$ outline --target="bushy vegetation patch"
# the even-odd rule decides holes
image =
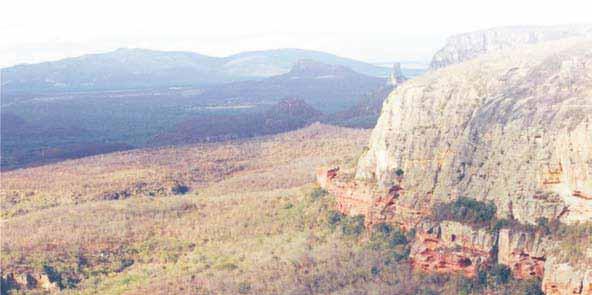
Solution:
[[[410,242],[414,239],[415,231],[413,230],[405,232],[399,228],[391,225],[382,223],[374,226],[371,238],[368,245],[371,248],[375,250],[380,250],[388,252],[388,254],[385,258],[385,263],[398,262],[404,261],[408,259],[410,252]]]
[[[358,237],[365,231],[364,219],[363,215],[350,216],[344,215],[339,212],[333,210],[329,210],[327,214],[327,221],[329,226],[332,230],[339,229],[341,233],[347,236],[351,236]]]
[[[495,220],[497,208],[493,202],[483,202],[464,197],[458,197],[454,202],[437,204],[433,210],[433,216],[437,221],[447,220],[451,220],[484,227],[490,225],[493,220]]]
[[[494,290],[493,294],[518,294],[539,295],[543,295],[541,287],[541,280],[537,278],[526,280],[518,280],[513,278],[511,272],[510,268],[504,265],[497,264],[486,268],[482,268],[478,270],[477,275],[473,278],[468,278],[460,276],[455,276],[452,280],[457,293],[455,294],[491,294]]]
[[[314,202],[328,195],[328,193],[325,189],[318,187],[316,187],[311,191],[310,196]]]

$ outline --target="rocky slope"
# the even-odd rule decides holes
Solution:
[[[452,36],[447,41],[445,47],[438,51],[433,58],[430,67],[435,69],[462,62],[476,57],[484,53],[508,49],[525,45],[572,37],[588,37],[592,36],[592,25],[564,25],[562,26],[531,26],[495,28]]]
[[[592,221],[592,39],[570,38],[486,54],[475,59],[434,71],[406,82],[393,91],[386,101],[369,143],[353,172],[321,169],[316,173],[320,184],[336,197],[338,211],[348,215],[364,215],[367,228],[385,222],[417,232],[410,254],[414,268],[439,273],[461,273],[472,278],[478,274],[477,265],[506,264],[517,279],[542,278],[544,291],[548,294],[592,294],[591,277],[592,253],[590,236],[567,242],[528,228],[547,220],[575,226]],[[461,197],[493,205],[495,218],[513,221],[521,226],[507,225],[500,230],[457,221],[433,219],[441,204],[450,204]],[[569,258],[566,250],[576,246],[578,261]]]
[[[344,111],[331,114],[324,119],[324,122],[346,127],[359,128],[373,128],[376,124],[382,108],[383,102],[394,89],[408,79],[403,73],[399,63],[395,63],[386,84],[364,95],[355,105]]]
[[[392,93],[385,103],[381,116],[371,138],[368,151],[359,161],[356,176],[359,180],[375,182],[380,186],[389,187],[395,180],[395,170],[402,169],[405,173],[406,203],[423,204],[451,200],[459,196],[494,201],[500,217],[512,217],[522,222],[534,223],[539,216],[569,222],[590,220],[592,215],[592,120],[592,41],[571,40],[557,42],[491,55],[434,72],[407,82]]]

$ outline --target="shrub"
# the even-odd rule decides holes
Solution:
[[[539,278],[536,278],[529,280],[526,282],[526,286],[524,292],[525,295],[544,295],[544,293],[542,290],[541,285],[541,281]]]
[[[175,183],[171,188],[171,192],[176,195],[181,195],[186,193],[189,192],[189,187],[186,185],[179,183]]]
[[[45,263],[42,267],[43,271],[47,276],[50,282],[56,282],[60,288],[63,288],[62,279],[61,274],[53,267]]]
[[[550,234],[551,232],[550,224],[548,218],[544,217],[540,217],[536,219],[536,223],[539,229],[540,229],[546,234]]]
[[[311,191],[310,196],[314,202],[315,201],[318,200],[327,195],[328,195],[328,193],[325,189],[318,187],[314,189]]]
[[[335,228],[335,227],[344,217],[344,215],[334,210],[330,210],[328,213],[327,219],[330,227]]]
[[[404,171],[400,168],[398,168],[397,170],[396,168],[395,175],[398,177],[402,177],[404,175]]]
[[[371,270],[371,274],[374,276],[377,276],[380,272],[380,271],[379,267],[375,266],[372,266]]]
[[[358,216],[348,217],[342,218],[341,225],[342,233],[345,235],[354,236],[358,236],[363,232],[365,228],[364,223],[364,216],[362,215],[356,215]]]
[[[491,228],[491,232],[494,233],[498,233],[500,229],[510,226],[513,223],[509,220],[504,218],[505,219],[499,219],[495,221],[493,226]]]
[[[495,219],[497,209],[493,202],[487,202],[487,203],[464,197],[459,197],[458,199],[450,203],[444,203],[436,205],[433,210],[433,215],[438,221],[447,220],[451,220],[483,226],[489,226]]]
[[[398,230],[392,232],[390,237],[389,244],[392,247],[399,245],[404,245],[408,243],[407,237],[406,236],[402,231]]]
[[[414,231],[412,232],[410,231],[406,233],[399,228],[398,227],[394,227],[388,224],[382,223],[374,226],[372,238],[372,242],[376,244],[382,244],[378,246],[393,248],[398,245],[404,245],[408,244],[408,241],[414,237],[408,237],[408,235],[413,234],[414,236]]]
[[[134,264],[134,260],[133,259],[129,259],[123,258],[125,259],[120,260],[120,264],[118,268],[114,271],[119,272],[120,272]]]
[[[511,278],[511,270],[508,266],[501,264],[496,264],[492,269],[492,274],[495,279],[495,283],[499,285],[508,283]]]
[[[392,231],[392,227],[388,224],[384,223],[380,223],[380,224],[375,225],[374,231],[375,233],[379,233],[383,235],[388,235]]]
[[[405,244],[407,245],[402,245],[394,248],[392,251],[392,255],[395,260],[395,261],[399,262],[405,260],[409,258],[410,252],[411,249],[409,245]]]
[[[387,250],[395,261],[401,261],[406,259],[409,257],[410,249],[409,241],[412,239],[415,233],[414,231],[404,232],[399,228],[384,223],[375,225],[369,246],[375,250]]]
[[[251,284],[248,282],[240,282],[238,286],[238,292],[241,294],[246,294],[250,292],[251,290]]]

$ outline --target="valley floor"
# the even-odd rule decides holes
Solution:
[[[332,253],[335,248],[346,250],[323,225],[324,212],[329,206],[329,199],[310,200],[316,166],[329,163],[335,164],[352,162],[367,141],[369,131],[340,128],[316,124],[305,129],[276,136],[240,142],[130,151],[74,160],[51,165],[2,173],[2,277],[46,274],[60,277],[56,284],[65,292],[114,294],[153,292],[158,289],[160,293],[193,293],[197,291],[232,294],[237,292],[280,293],[283,288],[301,286],[306,283],[294,281],[304,279],[307,275],[297,273],[307,267],[308,257],[318,252]]]
[[[434,276],[413,272],[408,262],[410,233],[403,233],[394,228],[383,228],[379,235],[366,232],[363,219],[343,216],[334,211],[336,201],[314,183],[315,169],[321,165],[352,167],[368,141],[369,131],[315,124],[304,129],[278,135],[245,141],[129,151],[74,160],[45,166],[2,173],[1,207],[2,221],[2,294],[13,292],[33,293],[59,291],[68,294],[446,294],[468,293],[473,281],[456,276]],[[530,282],[510,282],[495,287],[501,294],[531,288]]]

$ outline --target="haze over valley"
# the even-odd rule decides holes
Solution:
[[[472,2],[463,0],[456,4],[437,2],[315,3],[244,2],[164,3],[78,3],[56,0],[52,4],[12,3],[0,22],[6,48],[0,48],[0,82],[0,294],[463,294],[592,295],[592,27],[581,3]]]

